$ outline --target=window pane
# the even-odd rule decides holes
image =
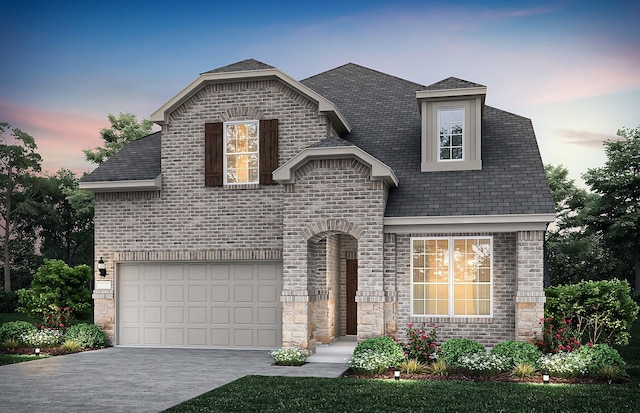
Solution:
[[[413,291],[413,295],[414,299],[422,299],[426,298],[425,293],[425,286],[422,284],[418,284],[420,285],[414,285]]]
[[[446,148],[450,147],[450,136],[447,132],[447,131],[442,130],[440,136],[440,144],[441,148]]]
[[[449,289],[448,284],[438,284],[436,287],[436,297],[439,299],[447,299],[449,294]]]
[[[226,183],[257,183],[259,179],[259,175],[258,164],[259,160],[258,155],[259,144],[258,135],[258,122],[247,122],[245,123],[231,123],[225,124],[225,141],[224,146],[227,164],[226,177]]]
[[[425,311],[425,302],[422,300],[414,300],[413,305],[413,313],[416,314],[426,314]]]
[[[425,273],[424,269],[415,269],[414,267],[413,274],[413,281],[416,282],[424,282],[425,280]]]
[[[437,308],[435,314],[440,315],[447,315],[449,311],[448,308],[448,301],[446,300],[437,300]]]
[[[452,135],[452,146],[455,146],[462,147],[462,135]]]
[[[451,159],[462,159],[462,148],[453,148],[451,152]]]

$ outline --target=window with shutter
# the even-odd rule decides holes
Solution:
[[[273,180],[272,173],[278,166],[278,119],[271,120],[251,121],[237,121],[221,123],[205,123],[205,186],[211,186],[257,184],[268,185],[277,184]]]

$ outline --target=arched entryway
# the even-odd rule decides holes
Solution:
[[[342,231],[334,230],[327,230],[312,236],[307,242],[308,286],[311,305],[310,323],[309,330],[311,340],[319,344],[330,344],[339,337],[349,335],[357,335],[358,316],[356,298],[356,294],[358,286],[358,242],[355,237]]]

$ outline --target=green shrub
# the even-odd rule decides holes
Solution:
[[[355,351],[352,357],[348,361],[349,366],[357,373],[373,375],[383,373],[390,367],[394,365],[392,359],[387,354],[369,349],[365,349],[357,353]]]
[[[19,347],[20,347],[20,341],[12,339],[8,339],[10,340],[6,340],[0,343],[0,347],[2,348],[9,349],[15,349]]]
[[[275,350],[270,353],[276,365],[287,366],[300,366],[306,364],[308,357],[312,354],[309,350],[297,348],[298,347],[284,347]]]
[[[82,348],[100,348],[106,346],[106,337],[104,332],[97,326],[93,324],[87,324],[83,323],[81,324],[77,324],[70,327],[64,332],[64,340],[71,340],[77,342]]]
[[[462,367],[459,360],[464,356],[470,356],[476,353],[485,353],[486,349],[481,344],[474,340],[459,338],[453,338],[442,344],[441,349],[438,355],[438,358],[445,361],[449,365],[453,367]]]
[[[428,366],[428,372],[435,375],[439,375],[441,376],[448,375],[450,368],[450,366],[443,360],[438,360]]]
[[[546,288],[545,316],[559,320],[564,318],[572,320],[578,327],[582,340],[595,344],[600,342],[609,344],[628,345],[631,327],[638,314],[638,306],[631,297],[629,283],[615,279],[602,281],[582,281],[576,284]]]
[[[26,333],[22,336],[22,340],[27,346],[34,347],[54,347],[60,344],[63,335],[62,331],[54,329],[41,329]]]
[[[624,374],[626,364],[616,349],[613,348],[606,344],[596,344],[592,346],[584,346],[580,348],[579,352],[586,362],[589,375],[590,374],[597,374],[603,367],[612,366],[618,368]]]
[[[490,353],[496,355],[503,357],[506,361],[509,368],[512,368],[519,364],[524,363],[535,366],[542,353],[536,346],[530,343],[512,340],[508,340],[500,343],[491,349]]]
[[[88,287],[88,282],[92,276],[91,268],[85,265],[81,265],[71,268],[62,261],[45,259],[44,265],[40,267],[34,275],[30,289],[18,290],[19,311],[31,317],[34,322],[44,325],[46,315],[59,308],[68,308],[73,311],[74,315],[80,319],[85,319],[90,316],[92,306],[91,293]]]
[[[0,342],[4,342],[10,340],[22,342],[22,337],[26,334],[37,330],[35,326],[28,322],[24,321],[11,321],[13,322],[8,322],[0,326]]]
[[[388,367],[392,367],[396,366],[404,360],[405,358],[404,352],[401,345],[391,338],[386,336],[380,337],[371,337],[359,343],[355,348],[353,354],[354,357],[365,352],[372,352],[384,356],[388,361]]]
[[[0,313],[11,313],[15,312],[18,307],[18,297],[16,291],[5,292],[4,290],[0,290]]]

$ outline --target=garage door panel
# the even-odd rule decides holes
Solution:
[[[281,344],[281,311],[282,263],[248,263],[214,263],[192,264],[171,263],[153,264],[122,264],[118,265],[117,326],[117,345],[141,346],[273,348]]]
[[[184,302],[184,285],[167,285],[166,288],[166,302]]]

